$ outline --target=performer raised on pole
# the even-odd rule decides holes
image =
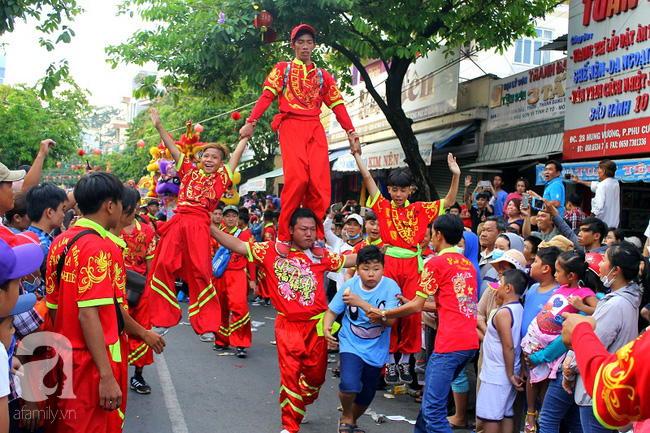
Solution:
[[[263,91],[250,116],[239,132],[242,139],[252,137],[257,121],[277,95],[280,113],[274,119],[271,125],[274,131],[278,131],[284,172],[291,175],[285,177],[285,183],[281,195],[282,211],[280,215],[278,240],[275,244],[276,251],[283,257],[288,256],[291,248],[291,236],[289,232],[289,220],[295,210],[301,206],[311,209],[317,216],[317,239],[324,239],[323,220],[331,200],[331,188],[327,138],[320,119],[321,107],[323,103],[333,111],[338,121],[349,137],[355,130],[345,107],[343,98],[332,76],[324,69],[316,67],[311,58],[316,42],[316,31],[308,24],[300,24],[292,30],[291,45],[297,55],[293,61],[278,63],[265,80]],[[311,250],[318,257],[323,257],[325,251],[316,241]],[[350,144],[352,152],[360,152],[360,145],[357,139]]]

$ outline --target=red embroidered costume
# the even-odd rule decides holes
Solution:
[[[210,216],[232,179],[232,172],[227,164],[216,173],[209,175],[197,168],[182,155],[176,164],[177,174],[181,182],[178,198],[177,212],[160,230],[160,239],[156,248],[150,280],[151,287],[150,300],[151,322],[153,326],[168,327],[176,325],[181,319],[181,309],[176,299],[175,280],[178,276],[189,285],[189,318],[195,333],[202,334],[211,332],[216,333],[219,329],[220,306],[211,278]]]
[[[440,215],[444,214],[444,206],[441,200],[433,202],[419,202],[411,203],[407,200],[403,207],[397,207],[390,201],[385,199],[378,190],[375,197],[368,197],[367,206],[375,212],[380,228],[381,240],[389,246],[386,251],[384,276],[388,277],[396,281],[407,299],[413,299],[419,287],[420,274],[423,265],[420,246],[426,234],[428,225]],[[421,348],[421,319],[419,315],[412,315],[400,319],[392,328],[391,337],[390,353],[396,353],[411,354],[419,352]]]
[[[293,433],[298,431],[307,406],[317,399],[320,387],[324,383],[327,366],[327,345],[322,332],[322,320],[328,305],[323,285],[324,271],[337,272],[345,265],[345,257],[328,251],[321,260],[312,258],[311,253],[292,249],[288,257],[284,258],[278,255],[272,242],[246,244],[249,250],[249,261],[257,263],[263,268],[273,288],[270,293],[273,304],[278,312],[275,328],[278,355],[281,377],[280,400],[283,428]]]
[[[323,103],[334,112],[339,123],[345,131],[355,130],[345,107],[342,96],[332,76],[323,69],[318,68],[312,63],[306,65],[297,58],[290,62],[281,62],[276,65],[265,80],[263,92],[247,121],[257,121],[277,96],[280,114],[276,116],[271,126],[274,130],[278,131],[284,172],[291,175],[285,177],[285,182],[281,195],[282,211],[280,215],[278,240],[288,243],[291,239],[288,229],[290,217],[296,208],[302,206],[311,209],[318,216],[317,238],[324,239],[323,219],[331,200],[331,188],[327,138],[320,119],[321,107]],[[310,26],[302,25],[293,30],[304,28],[314,32]]]

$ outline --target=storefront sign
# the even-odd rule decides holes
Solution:
[[[416,122],[456,110],[458,87],[459,63],[456,56],[445,57],[442,49],[419,58],[408,68],[402,87],[402,107],[407,116]],[[346,106],[356,130],[361,136],[390,128],[386,118],[374,99],[367,91],[365,82],[361,82],[352,87],[352,94],[346,96],[346,101],[351,101]],[[334,116],[330,116],[329,143],[335,143],[347,139],[347,135],[342,129]],[[385,81],[387,77],[386,71],[378,74],[373,74],[372,81],[379,94],[385,99]]]
[[[362,158],[369,170],[388,169],[402,166],[406,166],[405,154],[398,140],[392,140],[387,142],[380,142],[369,145],[363,148]],[[344,172],[359,171],[353,155],[347,154],[338,158],[332,166],[332,171]],[[431,163],[432,149],[431,143],[419,147],[420,154],[427,166]]]
[[[616,160],[617,169],[615,179],[624,182],[650,182],[650,157],[644,159],[622,160]],[[587,181],[598,181],[597,170],[598,161],[590,161],[592,162],[574,163],[563,163],[563,174],[568,173],[576,175],[580,180]],[[536,185],[542,185],[546,183],[544,176],[545,165],[541,164],[536,166]]]
[[[567,60],[563,59],[534,69],[499,80],[493,80],[491,84],[491,99],[487,127],[488,131],[496,130],[554,118],[562,118],[565,113],[566,96]]]
[[[244,184],[240,186],[239,191],[239,195],[242,196],[246,195],[248,192],[259,191],[266,191],[266,178],[253,178],[248,181]]]
[[[565,115],[564,159],[578,159],[642,153],[650,151],[650,112],[649,108],[650,94],[647,71],[650,64],[650,0],[584,0],[570,3],[568,81],[569,100]]]

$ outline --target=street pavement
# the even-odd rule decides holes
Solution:
[[[144,368],[144,377],[152,388],[152,395],[139,395],[129,389],[125,426],[124,431],[141,433],[250,432],[277,433],[281,431],[280,410],[278,396],[280,381],[276,347],[270,343],[274,338],[274,324],[277,313],[272,307],[250,306],[251,320],[266,323],[253,332],[253,341],[247,358],[241,359],[234,356],[219,356],[212,349],[212,343],[202,343],[190,327],[182,324],[172,328],[165,338],[167,346],[163,355],[156,355],[154,365]],[[335,433],[339,417],[338,381],[329,370],[318,400],[307,409],[308,422],[302,426],[301,433]],[[398,395],[393,399],[384,398],[385,391],[378,391],[370,409],[380,414],[402,416],[409,420],[416,420],[419,406],[410,395]],[[358,424],[369,432],[402,433],[413,431],[413,425],[403,421],[386,421],[378,425],[369,416],[363,415]],[[337,355],[328,366],[330,370],[336,366]],[[185,308],[183,322],[187,321],[186,303]]]

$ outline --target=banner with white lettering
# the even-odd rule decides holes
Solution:
[[[488,131],[518,126],[523,124],[555,118],[562,118],[565,113],[566,96],[565,92],[567,73],[566,75],[567,60],[563,59],[502,79],[491,81],[491,97],[487,127]]]
[[[615,160],[617,167],[615,179],[624,182],[650,182],[650,158],[643,159],[621,160]],[[597,166],[599,161],[589,161],[591,162],[568,163],[563,163],[563,174],[569,173],[577,176],[584,181],[598,181]],[[536,167],[536,185],[542,185],[546,183],[544,175],[545,165],[539,163]]]
[[[650,0],[585,0],[570,2],[568,80],[569,100],[565,115],[564,160],[642,153],[650,151],[650,113],[648,109],[650,94],[647,88],[647,67],[650,63]]]

